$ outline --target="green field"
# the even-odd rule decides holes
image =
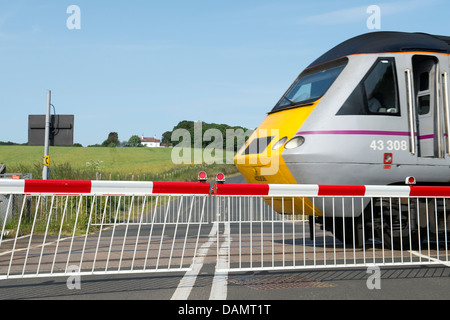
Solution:
[[[135,148],[84,147],[50,147],[49,153],[50,157],[51,179],[56,180],[93,180],[160,181],[196,181],[199,171],[205,171],[210,179],[214,179],[217,173],[221,172],[228,176],[236,175],[238,171],[234,164],[207,163],[197,164],[185,164],[177,165],[172,160],[172,148],[147,148],[143,147]],[[44,147],[21,146],[17,145],[7,146],[1,145],[0,150],[0,163],[6,164],[6,173],[31,173],[34,179],[42,179],[42,172]],[[42,234],[46,228],[47,222],[45,214],[39,216],[35,224],[30,214],[25,214],[20,224],[20,231],[17,230],[19,215],[19,208],[5,226],[10,233],[5,238],[29,234],[33,227],[36,234]],[[57,219],[50,224],[49,234],[58,234],[61,226],[63,234],[71,234],[75,229],[77,235],[86,233],[87,221],[87,215],[81,214],[76,225],[74,216],[65,220],[64,225]],[[187,150],[187,154],[191,154],[193,159],[194,150]],[[35,212],[34,207],[28,207],[28,212]],[[75,210],[75,204],[71,202],[70,208]],[[0,219],[0,232],[3,224]],[[89,212],[89,208],[81,211]],[[95,226],[90,232],[96,231]],[[206,158],[205,162],[212,163]]]
[[[91,180],[95,179],[112,180],[195,181],[198,171],[205,170],[210,178],[219,172],[223,172],[229,176],[238,172],[234,164],[222,164],[218,163],[212,164],[185,164],[177,165],[172,160],[172,148],[117,148],[95,147],[50,147],[49,153],[50,157],[51,179]],[[15,145],[13,146],[0,146],[0,163],[6,164],[7,173],[33,173],[33,179],[41,179],[44,147],[22,146]]]

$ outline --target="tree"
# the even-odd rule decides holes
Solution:
[[[101,146],[104,147],[117,147],[120,143],[117,132],[110,132],[108,136],[108,139],[103,142]]]
[[[167,131],[165,132],[164,132],[162,136],[162,140],[161,143],[166,145],[170,145],[172,143],[171,139],[172,133],[172,131]],[[176,126],[174,129],[175,130]]]
[[[141,141],[139,137],[140,136],[134,135],[133,136],[132,135],[128,141],[128,145],[131,147],[138,147],[142,146]]]
[[[172,135],[175,130],[182,129],[187,130],[191,139],[190,143],[191,147],[194,147],[201,144],[202,149],[214,143],[216,145],[222,145],[225,150],[227,146],[231,146],[235,152],[239,150],[243,142],[247,141],[253,131],[243,127],[224,124],[209,123],[201,122],[201,134],[196,132],[195,131],[195,126],[200,124],[193,121],[184,120],[179,122],[173,129],[174,130],[164,132],[162,138],[162,143],[167,144],[173,143],[172,139]],[[209,141],[211,140],[205,138],[205,133],[211,129],[216,129],[215,133],[221,133],[222,141],[218,140]]]

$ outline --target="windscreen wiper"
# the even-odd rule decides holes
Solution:
[[[283,98],[286,99],[290,104],[290,106],[293,106],[297,103],[292,100],[286,97]]]

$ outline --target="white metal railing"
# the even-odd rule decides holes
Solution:
[[[444,264],[449,266],[450,196],[450,187],[382,186],[331,186],[309,185],[217,185],[214,192],[216,196],[220,213],[220,225],[218,236],[218,247],[226,247],[226,251],[218,251],[218,259],[228,262],[221,267],[228,271],[346,267],[353,267],[374,265],[387,266],[391,265]],[[241,203],[244,197],[247,202],[259,202],[257,209],[247,218],[242,218]],[[282,223],[275,223],[276,219],[266,219],[271,216],[278,218],[282,216]],[[298,219],[306,214],[310,215],[305,219]]]
[[[76,270],[80,274],[101,274],[190,270],[198,250],[222,271],[350,267],[374,265],[449,264],[450,187],[279,185],[216,184],[213,189],[206,183],[83,181],[0,180],[0,279],[46,276],[64,276]]]
[[[144,183],[102,182],[101,185],[93,181],[5,181],[0,181],[0,192],[5,196],[0,206],[5,208],[1,221],[0,248],[0,279],[45,276],[58,276],[70,274],[75,270],[80,274],[97,274],[188,270],[199,246],[205,241],[202,236],[206,232],[202,226],[210,219],[205,213],[210,211],[209,185],[197,183]]]

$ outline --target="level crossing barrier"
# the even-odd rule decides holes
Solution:
[[[450,187],[406,186],[342,186],[322,185],[216,184],[212,193],[217,199],[220,215],[217,220],[220,224],[222,235],[217,237],[218,246],[224,250],[217,250],[218,260],[222,261],[221,266],[224,271],[242,271],[350,267],[440,264],[450,266],[448,245],[450,226]],[[253,207],[257,209],[245,218],[245,208],[250,208],[249,203],[253,203]]]
[[[106,274],[181,271],[189,271],[200,254],[207,263],[215,263],[218,270],[231,271],[295,269],[430,264],[449,264],[448,248],[450,187],[392,186],[356,186],[233,184],[217,183],[211,188],[209,183],[193,182],[74,181],[33,180],[0,180],[0,242],[0,279],[32,277],[63,276],[74,273],[82,274]]]
[[[98,181],[6,180],[0,182],[0,194],[6,195],[5,200],[0,204],[3,214],[1,218],[0,251],[0,279],[48,276],[60,276],[74,273],[83,274],[107,274],[167,271],[183,271],[188,270],[198,249],[205,241],[202,226],[210,219],[205,215],[209,211],[210,189],[209,184],[181,182],[144,182]]]

